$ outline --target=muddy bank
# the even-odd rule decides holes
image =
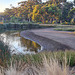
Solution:
[[[23,37],[29,39],[36,42],[37,43],[43,47],[43,50],[51,51],[60,50],[65,50],[65,49],[69,50],[74,49],[66,45],[60,43],[48,38],[34,34],[32,31],[28,30],[27,31],[23,31],[19,34]]]

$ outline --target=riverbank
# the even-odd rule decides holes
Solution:
[[[29,39],[36,42],[37,43],[43,47],[43,50],[51,51],[60,50],[66,50],[64,49],[71,50],[71,49],[74,50],[75,49],[75,45],[74,47],[75,43],[74,45],[75,36],[74,36],[65,32],[57,31],[52,30],[54,29],[48,28],[47,29],[43,29],[31,30],[23,31],[19,34],[23,37]],[[70,36],[69,37],[69,35],[70,35]],[[71,37],[72,36],[72,39]],[[65,42],[65,40],[66,40],[66,41]],[[73,42],[73,43],[72,44],[72,42]],[[66,45],[66,43],[67,43],[67,44]]]

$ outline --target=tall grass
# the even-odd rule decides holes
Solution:
[[[47,52],[43,52],[35,54],[30,55],[26,54],[28,55],[13,55],[12,58],[14,63],[14,60],[20,61],[24,61],[23,62],[33,65],[32,64],[38,65],[42,65],[43,57],[44,59],[43,55],[45,55],[47,59],[47,60],[53,57],[55,59],[57,59],[62,65],[62,60],[64,63],[65,58],[65,54],[66,52],[66,56],[67,64],[71,66],[71,67],[74,66],[75,66],[75,51],[71,50],[72,51],[61,51]]]
[[[66,52],[64,56],[64,61],[62,61],[62,65],[60,62],[55,55],[55,57],[50,57],[45,54],[46,53],[41,53],[41,56],[40,56],[42,60],[41,61],[40,63],[42,64],[38,65],[37,63],[37,66],[34,62],[33,64],[27,63],[25,61],[21,60],[14,60],[14,63],[12,59],[11,61],[12,61],[10,66],[9,64],[7,68],[5,68],[1,73],[0,71],[1,74],[0,75],[73,75],[74,71],[73,69],[68,66],[70,65],[67,65],[67,60],[66,55],[67,57]],[[34,59],[32,55],[30,57]],[[28,58],[29,61],[27,62],[31,62],[30,61]]]

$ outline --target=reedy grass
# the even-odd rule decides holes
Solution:
[[[13,55],[12,58],[14,63],[15,60],[20,61],[25,61],[23,62],[33,65],[31,64],[42,65],[43,57],[44,59],[43,55],[45,55],[47,59],[47,60],[53,57],[54,59],[58,59],[58,60],[62,65],[62,60],[64,63],[65,58],[65,54],[66,52],[66,56],[67,64],[71,66],[71,67],[74,66],[75,66],[75,51],[71,50],[70,51],[66,50],[67,51],[57,51],[49,52],[51,51],[48,52],[44,51],[46,52],[36,53],[38,54],[26,55]]]
[[[11,64],[11,65],[4,69],[4,74],[0,74],[2,75],[6,74],[4,75],[73,75],[74,70],[73,69],[69,69],[69,65],[67,65],[66,54],[65,52],[64,63],[63,61],[61,65],[59,61],[56,57],[54,58],[55,57],[46,58],[48,57],[44,54],[42,54],[42,65],[40,65],[36,66],[36,64],[32,64],[32,65],[28,63],[25,63],[25,62],[21,60],[19,61],[15,60],[15,61],[14,65],[12,61]]]
[[[73,50],[69,51],[62,51],[48,52],[43,52],[35,54],[29,55],[21,55],[23,54],[19,55],[13,55],[10,61],[8,61],[7,65],[2,68],[1,66],[0,71],[0,75],[74,75],[75,71],[75,70],[70,67],[75,65],[75,51],[71,51]]]

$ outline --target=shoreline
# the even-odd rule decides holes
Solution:
[[[33,32],[31,31],[33,30],[24,30],[26,31],[21,31],[20,36],[24,38],[28,39],[32,41],[34,41],[39,44],[39,45],[43,47],[43,51],[46,51],[44,50],[49,51],[53,51],[64,50],[62,51],[67,50],[74,50],[74,49],[66,45],[60,43],[51,39],[38,35]]]

